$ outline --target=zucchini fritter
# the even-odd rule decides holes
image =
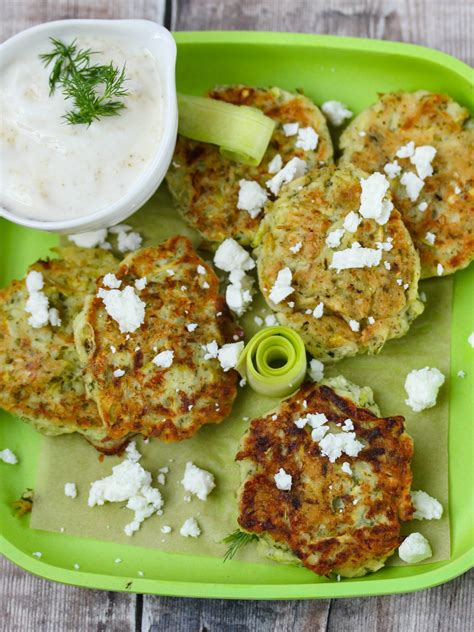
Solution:
[[[250,245],[263,214],[252,219],[248,212],[237,208],[240,179],[256,181],[265,189],[265,184],[272,176],[268,171],[268,165],[275,155],[280,154],[284,165],[293,157],[304,159],[309,169],[319,165],[320,161],[332,162],[333,147],[325,119],[316,105],[306,97],[276,88],[255,88],[244,86],[217,87],[209,92],[209,97],[237,105],[255,106],[278,123],[268,148],[259,166],[248,166],[222,157],[217,146],[178,137],[174,158],[166,177],[167,182],[179,211],[187,222],[201,233],[208,242],[219,243],[228,237],[234,238],[242,245]],[[312,127],[320,135],[316,150],[308,151],[295,147],[296,136],[285,136],[281,124],[298,122],[301,127]]]
[[[344,232],[342,226],[349,213],[358,211],[361,192],[360,179],[368,174],[350,166],[340,169],[327,167],[308,174],[290,183],[266,214],[258,234],[257,263],[260,288],[268,304],[276,313],[280,323],[291,327],[299,332],[312,355],[327,362],[364,352],[377,353],[388,339],[399,337],[406,333],[411,323],[424,309],[418,297],[419,259],[409,234],[404,225],[397,210],[392,210],[388,223],[381,225],[372,219],[363,219],[355,232]],[[375,249],[377,242],[384,245],[381,263],[375,267],[354,268],[338,271],[330,266],[335,251],[350,248],[356,241],[363,247]],[[270,298],[270,293],[279,272],[285,268],[291,269],[293,293],[276,305]],[[325,243],[329,233],[336,230],[343,232],[339,246],[331,248]],[[322,316],[317,317],[311,312],[323,302]]]
[[[49,324],[34,329],[28,322],[29,315],[25,310],[28,293],[24,280],[14,281],[7,287],[0,290],[0,406],[6,410],[21,417],[42,433],[49,435],[79,432],[100,451],[110,453],[118,451],[124,443],[124,439],[118,440],[110,438],[98,414],[96,405],[86,398],[81,366],[74,344],[73,331],[73,320],[82,308],[85,296],[94,290],[96,277],[114,269],[118,262],[111,254],[99,249],[82,249],[74,247],[56,248],[58,258],[39,261],[29,267],[28,272],[34,270],[42,274],[44,282],[43,293],[48,297],[50,307],[57,308],[62,325],[54,327]]]
[[[413,512],[410,491],[412,477],[410,463],[413,452],[412,439],[404,432],[404,417],[381,418],[367,408],[361,408],[347,395],[342,396],[330,386],[305,383],[296,394],[283,401],[276,410],[251,421],[249,429],[243,438],[236,459],[241,462],[243,482],[239,492],[239,525],[244,531],[257,534],[263,542],[275,548],[274,559],[295,559],[319,575],[337,574],[347,577],[361,576],[380,569],[401,543],[400,521],[411,520]],[[327,418],[328,434],[344,433],[343,425],[350,418],[357,439],[364,446],[356,456],[341,455],[332,462],[322,454],[318,441],[313,440],[309,426],[300,428],[294,422],[309,413],[323,413]],[[281,468],[292,477],[291,490],[278,489],[274,477]]]
[[[175,441],[189,438],[204,424],[221,422],[229,413],[236,394],[237,373],[233,370],[224,372],[216,358],[205,359],[206,350],[202,347],[214,340],[218,345],[233,342],[233,335],[241,336],[219,291],[219,282],[213,270],[197,255],[188,239],[176,236],[157,246],[139,250],[126,257],[115,272],[121,289],[133,287],[137,280],[146,278],[146,285],[136,292],[140,300],[146,304],[143,324],[129,334],[121,333],[117,322],[107,313],[102,299],[97,295],[88,298],[74,325],[76,346],[83,365],[88,393],[96,402],[101,416],[111,435],[118,438],[131,432],[159,438],[166,441]],[[172,361],[159,366],[153,360],[162,352],[172,352]]]
[[[445,94],[436,94],[421,90],[413,93],[403,92],[382,94],[379,101],[361,113],[342,134],[340,142],[342,151],[341,164],[351,163],[369,172],[382,171],[386,164],[397,160],[402,169],[402,173],[391,180],[393,198],[420,254],[422,278],[449,274],[467,266],[474,257],[474,128],[466,125],[470,113]],[[408,158],[396,158],[397,149],[412,141],[418,146],[432,146],[436,151],[432,164],[433,174],[425,178],[425,183],[416,201],[411,201],[404,186],[400,181],[403,171],[416,172]]]

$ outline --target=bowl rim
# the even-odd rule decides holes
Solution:
[[[78,26],[84,32],[87,27],[104,28],[106,34],[136,37],[140,33],[146,45],[150,39],[160,39],[164,44],[161,54],[160,74],[162,79],[165,126],[150,163],[146,169],[122,197],[102,209],[79,217],[57,220],[40,220],[19,215],[0,206],[0,217],[26,227],[53,232],[69,233],[90,231],[110,226],[122,221],[131,215],[146,202],[157,189],[164,177],[171,161],[177,136],[178,116],[177,106],[175,72],[177,50],[175,41],[169,30],[160,24],[151,20],[139,19],[66,19],[42,23],[23,30],[11,37],[0,45],[0,67],[8,55],[13,51],[26,49],[30,38],[44,32],[54,36],[59,31],[73,29]],[[150,49],[151,54],[157,59],[156,51]]]

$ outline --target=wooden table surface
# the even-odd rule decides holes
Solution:
[[[474,575],[472,571],[443,586],[413,594],[356,599],[300,601],[235,601],[170,598],[106,592],[65,586],[36,578],[0,558],[0,630],[7,632],[117,631],[170,632],[219,632],[232,631],[285,632],[290,631],[413,632],[436,631],[463,632],[474,627],[472,594]],[[417,43],[445,51],[474,65],[474,2],[470,0],[85,0],[0,0],[0,36],[2,40],[20,30],[39,22],[68,18],[145,18],[159,21],[174,30],[234,29],[326,33],[386,39]]]

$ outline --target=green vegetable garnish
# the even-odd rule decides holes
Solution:
[[[263,329],[253,336],[244,349],[239,359],[237,369],[242,376],[246,378],[250,386],[257,392],[264,395],[274,397],[284,397],[294,392],[304,380],[307,368],[306,352],[302,338],[296,331],[284,326],[276,326]]]
[[[234,557],[238,550],[252,542],[258,540],[258,536],[255,534],[244,532],[238,529],[236,530],[224,538],[222,542],[229,545],[224,556],[224,562]]]
[[[196,141],[205,142],[219,146],[221,154],[225,157],[242,163],[256,166],[260,163],[267,148],[275,127],[275,122],[256,108],[245,106],[240,106],[209,98],[178,94],[178,108],[179,114],[178,131],[181,135]]]
[[[91,64],[91,56],[97,52],[90,49],[78,49],[75,40],[69,45],[55,38],[50,38],[54,49],[49,53],[40,54],[40,58],[46,67],[53,65],[49,78],[50,94],[54,94],[57,87],[61,86],[64,97],[73,101],[73,108],[64,115],[65,120],[70,124],[81,124],[90,125],[93,121],[106,116],[116,116],[127,106],[117,98],[129,95],[124,86],[126,80],[125,73],[125,65],[121,70],[111,63],[107,65]]]

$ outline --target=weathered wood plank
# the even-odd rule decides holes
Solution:
[[[291,31],[389,39],[416,43],[443,50],[469,63],[474,63],[474,3],[464,0],[291,0],[241,0],[237,1],[193,0],[175,0],[172,25],[175,30],[198,30],[209,29]]]
[[[49,1],[43,0],[2,0],[0,27],[0,42],[21,30],[37,24],[48,21],[73,18],[117,19],[140,18],[153,20],[162,23],[164,18],[166,0],[53,0]]]
[[[403,595],[397,595],[374,598],[347,600],[333,600],[327,630],[329,632],[338,632],[349,629],[353,632],[415,632],[434,631],[465,632],[473,627],[474,617],[474,604],[472,596],[474,585],[474,570],[447,584],[425,591]]]
[[[117,593],[86,589],[53,583],[36,577],[23,571],[4,559],[0,557],[0,632],[61,632],[67,630],[74,632],[81,630],[89,632],[135,632],[136,596],[131,594]]]
[[[324,632],[327,628],[330,600],[312,601],[237,601],[160,598],[145,596],[143,606],[142,632],[159,632],[163,631],[184,632],[195,632],[199,631],[214,632],[235,631],[244,632],[289,632],[293,630],[313,632]]]

